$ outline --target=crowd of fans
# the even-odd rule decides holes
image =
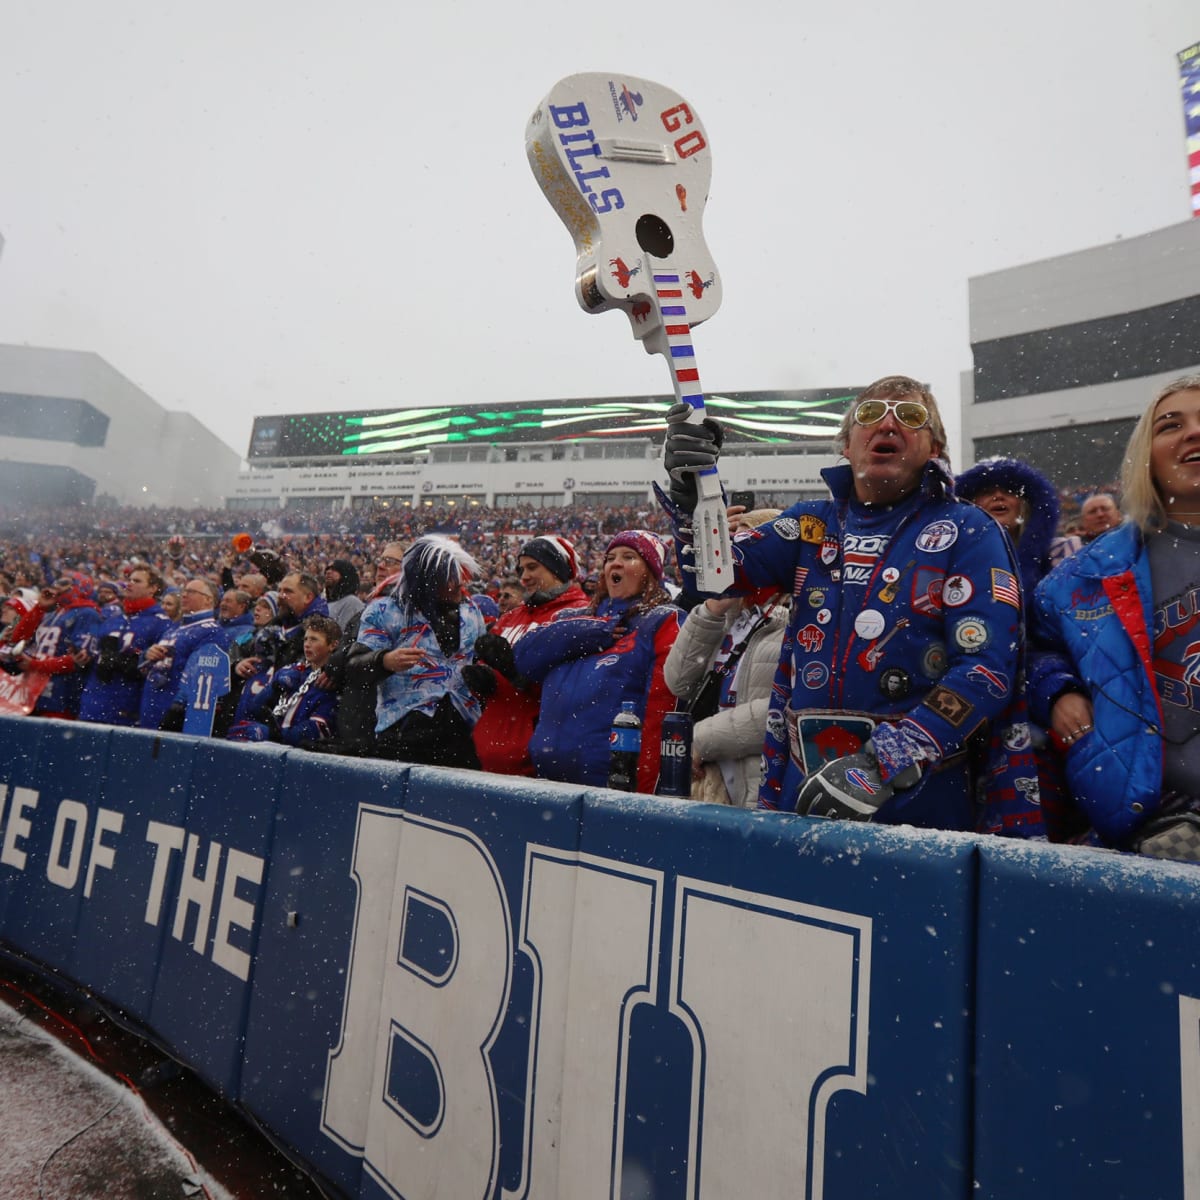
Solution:
[[[888,377],[864,392],[846,416],[840,438],[849,464],[827,474],[834,497],[790,510],[728,511],[735,537],[736,595],[703,598],[689,580],[696,470],[717,462],[720,427],[673,418],[666,446],[670,490],[659,507],[371,508],[319,513],[90,507],[0,513],[0,705],[4,710],[410,762],[600,784],[608,780],[610,725],[623,704],[642,721],[642,751],[631,786],[652,793],[659,776],[659,730],[669,710],[690,711],[694,724],[693,796],[710,802],[1141,849],[1129,822],[1096,820],[1071,779],[1069,752],[1096,727],[1094,681],[1069,657],[1070,628],[1055,642],[1054,617],[1099,598],[1079,581],[1063,606],[1040,609],[1046,644],[1025,643],[1025,625],[1051,577],[1081,578],[1093,543],[1123,526],[1115,485],[1063,494],[1024,462],[989,459],[959,477],[955,501],[934,398],[907,377]],[[1193,849],[1200,858],[1200,803],[1172,786],[1172,813],[1196,817]]]

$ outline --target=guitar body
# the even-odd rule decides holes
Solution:
[[[620,309],[627,314],[635,337],[655,344],[663,322],[655,298],[654,270],[668,270],[680,278],[690,327],[714,315],[721,302],[721,281],[701,230],[711,177],[711,155],[705,130],[689,104],[664,85],[628,76],[589,73],[570,76],[557,83],[536,109],[526,129],[526,151],[536,178],[574,240],[577,255],[575,289],[578,302],[589,313]],[[647,352],[664,352],[660,345],[647,344]]]
[[[690,406],[689,422],[704,421],[704,401],[690,331],[716,312],[721,300],[721,283],[700,227],[711,178],[711,158],[706,132],[690,105],[675,92],[652,81],[626,76],[588,73],[571,76],[557,83],[537,107],[526,129],[526,152],[539,185],[572,236],[577,255],[575,289],[578,302],[589,314],[618,308],[627,314],[633,333],[648,353],[662,354],[670,365],[676,399]],[[693,561],[680,566],[694,572],[698,589],[718,595],[732,583],[733,571],[725,503],[716,466],[694,471],[698,499],[693,514]]]

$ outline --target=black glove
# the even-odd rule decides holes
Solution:
[[[269,549],[257,548],[248,553],[247,557],[252,564],[258,568],[261,573],[268,581],[270,587],[274,588],[284,577],[287,573],[287,566],[277,553]]]
[[[472,663],[462,666],[462,676],[465,683],[475,696],[481,700],[487,700],[496,692],[498,684],[496,672],[491,668],[480,663]]]
[[[119,670],[118,653],[119,638],[114,634],[108,634],[101,638],[98,645],[98,652],[95,670],[97,678],[103,683],[108,683],[115,677]]]
[[[116,657],[114,665],[116,672],[131,680],[141,680],[142,676],[139,664],[139,654],[133,650],[127,650],[119,653]]]
[[[714,419],[707,417],[700,423],[692,423],[687,420],[693,410],[692,406],[683,401],[672,406],[667,415],[667,432],[664,447],[664,466],[670,477],[670,497],[675,504],[689,513],[694,510],[697,500],[695,472],[715,465],[724,439],[724,430]]]
[[[481,634],[474,643],[474,652],[476,661],[491,667],[510,680],[516,678],[517,672],[512,647],[506,639],[498,634]]]
[[[870,821],[880,807],[894,794],[894,786],[881,780],[877,759],[865,749],[829,762],[807,777],[798,794],[795,812],[805,815],[838,819]]]
[[[168,709],[160,721],[159,730],[166,732],[182,732],[184,727],[184,721],[186,714],[186,707],[183,703],[175,701]]]

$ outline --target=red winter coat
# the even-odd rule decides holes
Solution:
[[[519,690],[507,679],[497,674],[497,689],[485,704],[483,713],[473,730],[473,742],[483,770],[502,774],[531,776],[535,774],[528,747],[539,715],[541,686],[533,684]],[[532,607],[527,601],[500,617],[492,626],[490,632],[502,636],[511,644],[516,642],[530,629],[548,622],[561,610],[587,607],[588,598],[577,583],[572,582],[565,590],[540,604]]]

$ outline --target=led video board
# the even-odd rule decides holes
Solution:
[[[351,456],[408,454],[455,443],[491,444],[589,440],[644,435],[660,438],[665,430],[665,414],[674,399],[669,396],[504,403],[499,405],[419,407],[287,415],[255,418],[249,452],[249,459],[341,458]],[[735,392],[706,396],[706,405],[725,427],[729,442],[775,444],[831,439],[835,433],[846,405],[859,388],[798,391]]]

